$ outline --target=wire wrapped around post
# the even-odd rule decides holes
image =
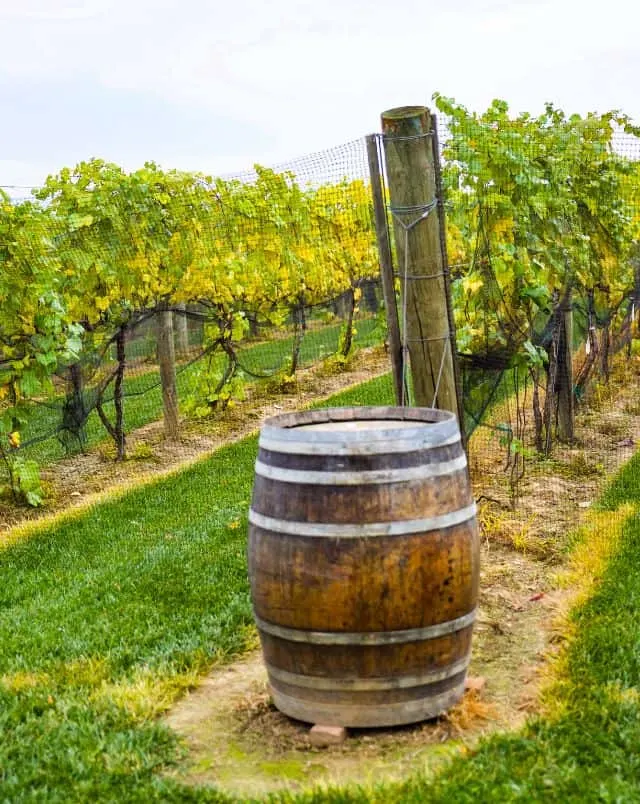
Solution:
[[[441,210],[441,203],[438,197],[433,152],[434,131],[431,114],[425,107],[404,107],[382,113],[383,142],[389,189],[390,210],[393,218],[395,234],[396,266],[402,281],[402,304],[401,309],[404,375],[409,362],[411,372],[413,403],[418,406],[432,406],[456,412],[462,426],[463,418],[456,381],[451,333],[453,322],[447,304],[448,286],[438,218]],[[404,401],[408,398],[405,382]]]

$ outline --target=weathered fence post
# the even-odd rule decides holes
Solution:
[[[419,406],[436,407],[456,412],[462,429],[463,418],[456,386],[455,350],[447,296],[448,286],[442,249],[433,143],[432,117],[427,107],[403,107],[383,112],[382,117],[383,139],[391,208],[393,216],[398,269],[402,284],[402,304],[401,313],[404,363],[409,355],[415,404]]]
[[[434,164],[434,173],[436,192],[440,243],[443,266],[443,278],[445,286],[445,296],[450,336],[450,342],[453,365],[460,433],[462,442],[466,450],[467,442],[467,436],[464,419],[463,390],[460,362],[458,358],[457,343],[454,312],[451,292],[448,253],[446,238],[446,223],[444,201],[445,196],[442,180],[437,115],[431,113],[432,139],[432,148]]]
[[[179,423],[178,402],[176,378],[175,354],[173,324],[173,316],[168,304],[164,303],[158,307],[157,349],[162,392],[165,436],[170,439],[176,439],[179,434]]]
[[[381,280],[387,324],[389,352],[392,368],[396,404],[401,406],[403,399],[402,346],[399,327],[390,239],[387,224],[386,206],[381,183],[381,168],[378,150],[378,135],[373,134],[366,137],[373,206],[381,275]]]
[[[558,362],[557,387],[558,395],[558,408],[557,431],[558,437],[562,442],[571,443],[574,439],[575,405],[575,395],[573,373],[573,325],[572,292],[569,286],[562,301],[559,313],[561,317]]]
[[[188,354],[189,348],[189,333],[187,312],[187,308],[186,304],[177,304],[174,309],[174,319],[173,324],[175,336],[175,350],[178,355],[182,357]]]

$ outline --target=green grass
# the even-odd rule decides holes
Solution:
[[[45,801],[99,800],[120,795],[126,800],[152,800],[152,773],[158,762],[170,760],[175,748],[173,739],[147,716],[137,717],[106,699],[91,700],[104,683],[132,685],[142,672],[151,674],[160,686],[182,675],[203,670],[213,659],[243,650],[251,617],[245,563],[245,529],[256,443],[252,438],[220,451],[213,460],[164,482],[126,495],[120,500],[101,505],[83,517],[45,531],[0,553],[0,691],[3,677],[10,688],[0,692],[0,791],[7,801],[27,800],[38,791]],[[37,674],[35,687],[12,693],[11,686],[25,674]],[[150,787],[144,794],[135,788],[144,783]]]
[[[125,379],[125,429],[128,433],[162,417],[162,399],[158,371],[155,367],[136,374],[135,367]],[[59,398],[54,406],[33,405],[22,437],[25,443],[34,438],[52,436],[23,449],[25,457],[32,458],[43,465],[62,458],[65,454],[64,448],[54,435],[60,420]],[[293,337],[285,337],[244,347],[239,353],[242,366],[251,372],[259,374],[279,369],[290,355],[293,343]],[[336,324],[311,329],[306,333],[301,346],[300,359],[301,365],[306,365],[336,353],[342,325]],[[379,325],[375,317],[356,321],[357,333],[356,342],[359,347],[371,346],[381,341]],[[183,401],[196,391],[200,363],[179,371],[177,378],[178,398]],[[90,414],[86,425],[87,447],[92,447],[109,438],[95,411]],[[109,401],[104,407],[112,421],[114,417],[114,405]],[[225,357],[218,355],[214,358],[217,369],[222,370]]]
[[[219,800],[214,793],[193,793],[155,775],[156,768],[177,759],[176,739],[154,721],[153,696],[170,695],[218,659],[244,650],[251,618],[245,553],[247,517],[258,440],[254,436],[219,450],[213,457],[173,477],[133,491],[69,521],[43,529],[27,539],[0,551],[0,801],[160,801]],[[388,403],[393,395],[389,377],[383,377],[332,398],[333,405]],[[150,687],[148,706],[132,712],[104,691],[136,689],[145,679]]]

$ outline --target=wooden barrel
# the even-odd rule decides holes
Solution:
[[[285,714],[303,721],[357,727],[387,726],[415,722],[440,714],[462,697],[478,594],[479,544],[474,505],[457,420],[452,413],[422,408],[359,407],[318,410],[278,416],[267,421],[261,432],[251,509],[248,556],[253,607],[275,705]]]

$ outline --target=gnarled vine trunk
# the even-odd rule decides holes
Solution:
[[[124,377],[126,366],[126,352],[125,347],[126,343],[127,325],[123,324],[119,328],[114,338],[116,346],[116,357],[117,363],[116,367],[107,378],[103,381],[98,390],[96,402],[96,410],[103,425],[115,443],[116,451],[116,461],[123,461],[126,456],[126,438],[124,428]],[[113,380],[114,384],[114,392],[115,424],[111,423],[103,407],[103,395]]]
[[[572,350],[573,334],[573,313],[571,305],[571,289],[568,289],[558,310],[559,324],[559,335],[557,359],[557,370],[556,387],[558,411],[557,418],[557,435],[560,440],[570,444],[574,439],[575,409],[575,400],[573,370],[573,354]]]
[[[294,329],[294,339],[291,360],[291,376],[294,376],[299,366],[301,346],[306,330],[306,320],[304,304],[302,299],[299,304],[293,309]]]
[[[353,344],[353,323],[356,304],[354,291],[351,288],[345,295],[346,299],[345,304],[346,320],[343,329],[343,333],[340,346],[340,355],[345,358],[350,354]]]
[[[126,441],[124,427],[124,376],[126,365],[126,355],[125,351],[126,337],[126,326],[122,326],[119,331],[116,340],[116,354],[118,363],[118,367],[115,378],[114,391],[116,449],[117,453],[116,458],[119,461],[125,460],[126,450]]]
[[[611,340],[610,321],[608,320],[602,330],[600,349],[600,373],[605,382],[608,383],[610,375],[610,362]]]

